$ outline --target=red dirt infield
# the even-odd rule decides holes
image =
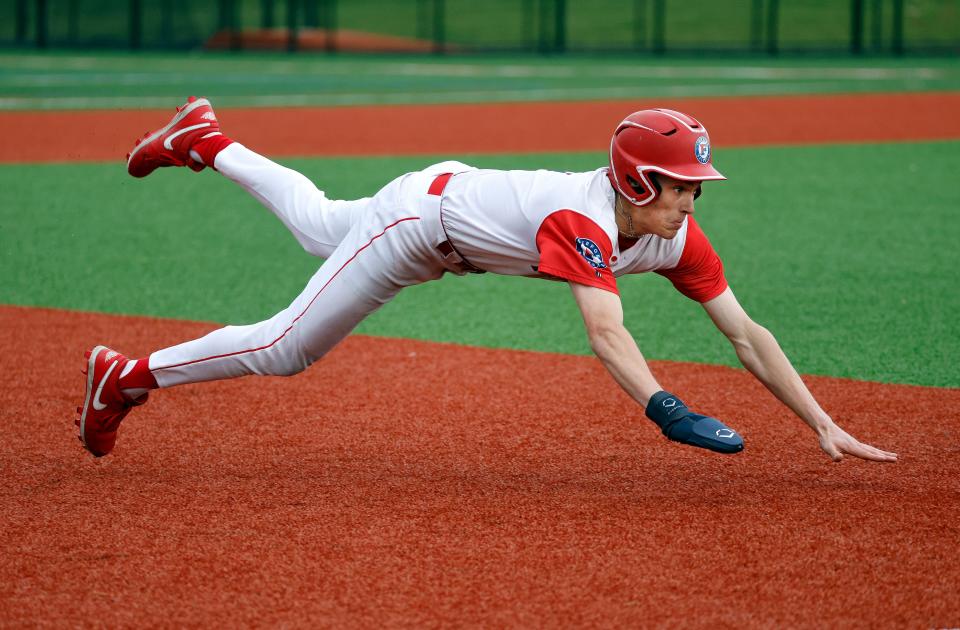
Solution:
[[[960,391],[809,377],[805,379],[823,405],[855,435],[901,454],[900,463],[885,466],[850,459],[835,465],[819,452],[812,434],[744,372],[730,368],[659,362],[653,368],[667,387],[742,431],[747,449],[737,456],[722,456],[666,442],[592,358],[353,336],[306,373],[290,378],[251,378],[158,391],[124,423],[116,453],[96,461],[79,447],[70,412],[83,396],[82,352],[100,340],[134,356],[205,333],[208,324],[4,306],[0,308],[1,367],[6,375],[0,394],[8,435],[0,450],[4,513],[0,519],[0,626],[213,627],[254,626],[343,627],[956,627],[959,621],[960,482],[957,475]]]
[[[259,152],[271,156],[448,154],[573,151],[605,151],[614,126],[630,111],[651,107],[674,107],[699,118],[706,125],[715,148],[752,145],[887,141],[916,141],[960,138],[960,93],[940,93],[779,96],[733,98],[729,97],[586,102],[307,108],[224,109],[219,112],[225,133]],[[45,112],[0,112],[0,132],[6,140],[0,146],[0,162],[62,162],[82,160],[121,161],[137,137],[168,120],[178,102],[171,101],[170,110]]]

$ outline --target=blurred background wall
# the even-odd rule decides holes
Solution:
[[[652,55],[678,53],[726,53],[764,55],[827,54],[873,55],[952,54],[960,53],[960,0],[570,0],[3,0],[0,4],[0,46],[8,48],[85,48],[141,50],[248,49],[445,53],[466,52],[635,52]]]

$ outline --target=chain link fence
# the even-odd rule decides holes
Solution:
[[[953,54],[960,52],[960,0],[659,0],[285,0],[7,0],[0,4],[0,46],[27,48],[73,48],[181,50],[202,48],[444,53],[469,52],[529,52],[533,53],[602,52],[657,54],[684,53],[722,53],[770,55],[815,53],[860,55]]]

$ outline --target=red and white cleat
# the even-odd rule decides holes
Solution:
[[[96,457],[101,457],[110,453],[114,449],[119,425],[132,408],[147,402],[147,393],[134,401],[128,400],[122,393],[119,387],[120,375],[125,365],[129,362],[128,358],[104,346],[97,346],[85,354],[88,361],[86,369],[86,391],[83,406],[77,408],[80,417],[74,422],[79,428],[79,438],[84,447]]]
[[[190,158],[190,150],[194,143],[201,139],[221,134],[218,120],[208,99],[191,96],[183,106],[177,108],[177,113],[166,126],[156,131],[146,133],[141,139],[137,140],[134,148],[127,156],[127,169],[129,174],[135,177],[145,177],[159,167],[172,166],[187,166],[196,171],[202,170],[204,165]]]

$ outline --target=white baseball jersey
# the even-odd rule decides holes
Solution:
[[[217,154],[215,166],[222,174],[235,181],[277,215],[307,251],[326,260],[292,303],[271,318],[254,324],[224,327],[195,340],[151,353],[147,364],[161,387],[254,374],[295,374],[323,356],[368,315],[395,296],[402,288],[441,277],[447,271],[462,273],[471,266],[495,273],[563,279],[617,292],[616,276],[653,270],[668,277],[683,294],[702,302],[717,296],[726,288],[721,262],[691,216],[672,241],[649,235],[635,241],[619,240],[613,212],[614,193],[603,169],[585,173],[478,170],[458,162],[447,162],[399,177],[370,198],[351,201],[330,200],[305,177],[234,143]]]
[[[598,287],[617,293],[615,278],[625,274],[654,271],[669,278],[680,292],[697,301],[705,302],[719,295],[727,286],[721,261],[694,219],[688,217],[674,239],[666,239],[648,234],[639,239],[627,239],[619,236],[614,213],[615,194],[605,168],[583,173],[565,173],[549,171],[516,171],[478,170],[461,163],[447,162],[426,169],[429,173],[446,169],[453,174],[442,189],[441,220],[451,243],[470,264],[490,272],[509,275],[550,277]]]

